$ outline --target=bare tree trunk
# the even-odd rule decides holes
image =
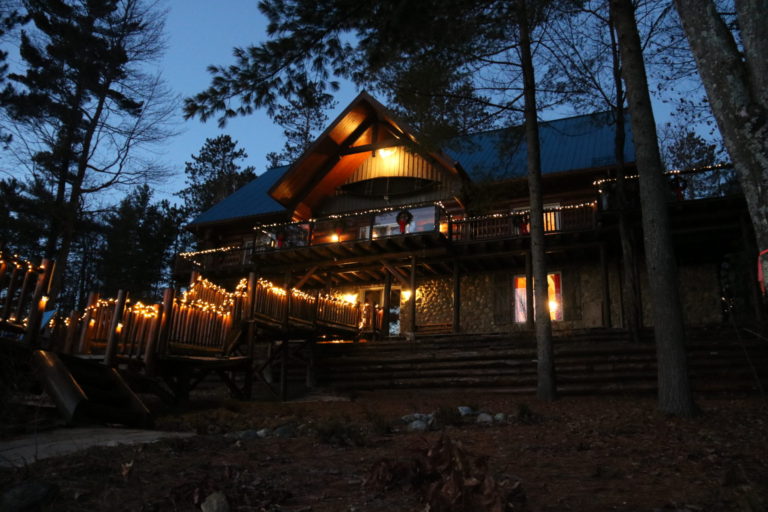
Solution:
[[[536,99],[536,88],[530,36],[525,0],[519,0],[520,12],[520,49],[524,86],[525,135],[526,133],[528,178],[530,200],[531,246],[535,300],[535,324],[537,344],[537,398],[550,401],[557,398],[552,333],[548,296],[547,270],[545,260],[543,208],[543,202],[541,186],[541,166]]]
[[[765,16],[768,11],[768,0],[735,0],[743,54],[739,49],[733,35],[718,13],[712,0],[674,0],[691,48],[714,115],[739,178],[753,225],[759,251],[768,250],[768,86],[768,24]],[[764,284],[768,284],[768,273],[764,273]]]
[[[639,296],[636,269],[635,248],[628,217],[629,202],[626,191],[626,172],[624,148],[626,142],[624,101],[625,97],[621,76],[621,69],[618,45],[614,28],[611,22],[610,30],[614,85],[616,93],[615,117],[616,129],[614,152],[618,166],[616,181],[616,193],[619,210],[619,231],[622,254],[622,313],[623,323],[629,334],[630,341],[639,342],[640,319]]]
[[[685,332],[678,289],[677,265],[674,254],[668,216],[666,195],[667,187],[662,166],[639,36],[631,0],[610,0],[611,13],[617,30],[622,60],[622,70],[627,89],[639,174],[646,261],[650,283],[657,354],[659,410],[679,416],[692,416],[696,411],[689,383],[685,348]]]

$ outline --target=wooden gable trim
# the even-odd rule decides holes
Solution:
[[[267,192],[291,212],[294,218],[307,218],[312,215],[319,197],[331,193],[331,189],[343,182],[343,175],[354,171],[353,166],[362,164],[369,151],[375,155],[377,150],[390,147],[416,144],[416,139],[410,135],[406,126],[394,119],[384,106],[363,91],[334,121],[312,145]],[[417,152],[428,160],[466,180],[466,175],[456,164],[440,152]],[[382,136],[395,140],[379,141]]]

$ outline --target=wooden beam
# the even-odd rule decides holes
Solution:
[[[388,148],[392,147],[403,146],[402,142],[385,141],[376,143],[363,145],[359,146],[353,146],[339,153],[343,156],[354,154],[357,154],[365,152],[373,152],[377,150]]]
[[[316,272],[320,266],[316,265],[312,266],[296,284],[293,288],[299,289],[306,284],[309,279],[313,277],[315,272]]]
[[[320,261],[311,262],[322,268],[343,267],[346,265],[352,265],[378,262],[385,260],[390,262],[401,260],[406,260],[413,254],[420,258],[427,258],[446,255],[447,253],[446,248],[435,248],[422,250],[411,253],[398,251],[399,252],[388,252],[377,254],[344,258],[338,257],[335,259],[331,256]],[[280,273],[288,269],[302,271],[307,268],[306,264],[283,264],[271,265],[260,262],[263,267],[271,273]]]
[[[386,261],[382,261],[381,263],[383,267],[389,271],[392,275],[398,279],[402,286],[406,287],[410,287],[411,284],[406,276],[405,276],[398,270],[393,266]],[[413,268],[412,273],[416,271]]]
[[[312,178],[294,197],[288,206],[287,210],[295,210],[298,205],[322,180],[340,160],[342,156],[342,151],[351,146],[367,129],[372,123],[371,118],[366,118],[361,124],[346,137],[339,145],[339,152],[335,155],[331,156],[314,174]]]

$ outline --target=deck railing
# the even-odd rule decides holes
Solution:
[[[229,268],[245,268],[249,266],[255,253],[315,245],[368,240],[421,233],[441,233],[454,242],[500,239],[528,236],[530,231],[529,211],[521,210],[467,218],[451,219],[441,208],[432,206],[409,210],[411,221],[403,226],[398,225],[396,221],[402,210],[375,214],[350,215],[331,220],[321,220],[258,228],[258,235],[241,246],[229,246],[181,254],[175,270],[180,274],[193,269],[207,270]],[[596,202],[574,204],[566,203],[544,210],[544,223],[545,233],[552,233],[592,229],[595,224]]]
[[[10,255],[0,251],[0,336],[5,332],[10,336],[23,338],[26,343],[34,344],[37,340],[37,336],[47,301],[47,295],[53,268],[53,263],[48,260],[44,260],[38,265],[14,255]]]
[[[456,241],[491,240],[526,236],[530,235],[530,213],[526,211],[513,211],[463,219],[451,222],[450,228],[451,240]],[[562,205],[555,208],[548,208],[544,210],[543,220],[545,233],[552,233],[590,229],[594,227],[596,204],[591,202],[583,204]]]
[[[104,354],[105,364],[114,365],[118,358],[149,361],[158,355],[181,354],[223,354],[227,350],[243,321],[251,320],[280,329],[331,330],[355,336],[360,329],[367,325],[359,304],[320,294],[309,294],[297,289],[285,290],[265,280],[256,278],[242,279],[234,291],[228,291],[199,276],[193,280],[188,290],[176,295],[170,288],[161,304],[147,305],[138,302],[132,303],[125,292],[120,291],[115,299],[100,299],[93,293],[81,316],[72,317],[75,324],[72,328],[79,333],[77,346],[65,351],[72,352]]]

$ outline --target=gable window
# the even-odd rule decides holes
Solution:
[[[550,315],[552,321],[562,321],[564,317],[563,312],[562,287],[562,277],[560,272],[548,273],[547,279],[548,283],[548,292]],[[514,276],[514,317],[516,323],[525,323],[527,314],[526,276]]]

